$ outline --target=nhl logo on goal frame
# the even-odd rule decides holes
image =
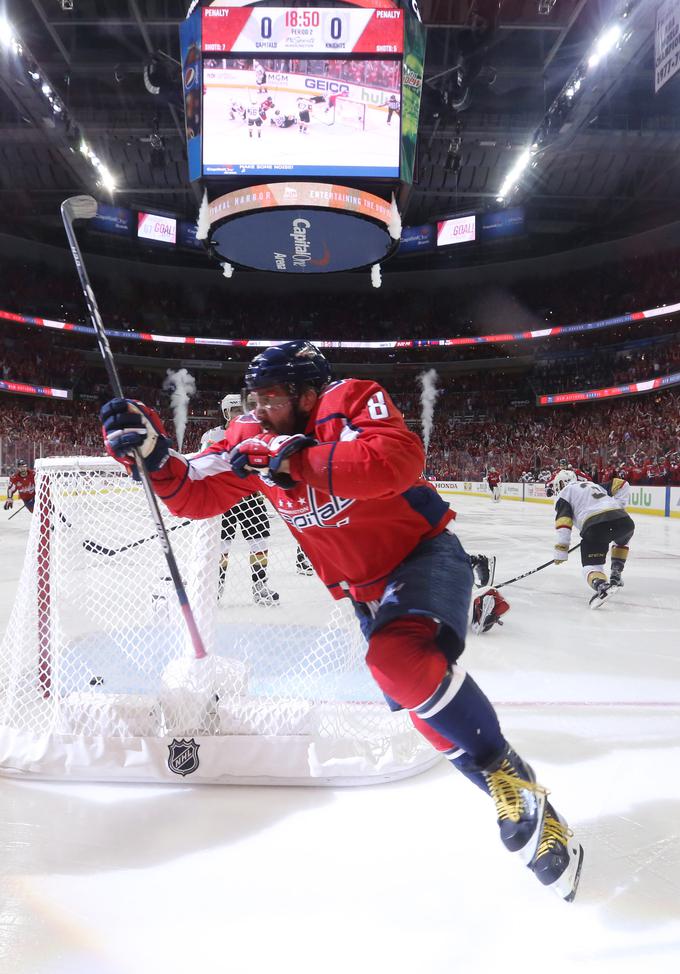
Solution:
[[[169,770],[173,773],[184,777],[196,771],[199,766],[199,760],[198,753],[200,745],[196,743],[194,739],[174,739],[168,746],[169,753],[168,762]]]

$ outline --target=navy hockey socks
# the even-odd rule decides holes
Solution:
[[[456,742],[455,752],[462,751],[464,755],[446,754],[455,765],[464,760],[466,766],[471,763],[478,767],[484,767],[503,750],[505,743],[495,711],[491,703],[474,681],[459,665],[449,667],[441,683],[430,697],[411,710],[446,739]]]

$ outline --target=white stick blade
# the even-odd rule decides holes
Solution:
[[[98,207],[97,201],[92,196],[86,195],[81,195],[69,198],[62,203],[62,212],[64,212],[72,219],[91,219],[96,216]]]

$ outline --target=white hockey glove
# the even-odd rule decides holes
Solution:
[[[569,548],[568,544],[559,543],[555,545],[554,552],[554,564],[559,565],[567,561],[569,553]]]

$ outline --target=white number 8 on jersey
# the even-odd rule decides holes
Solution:
[[[381,391],[371,397],[367,402],[368,411],[371,419],[378,420],[387,418],[389,414],[387,403],[385,401],[384,393]]]

